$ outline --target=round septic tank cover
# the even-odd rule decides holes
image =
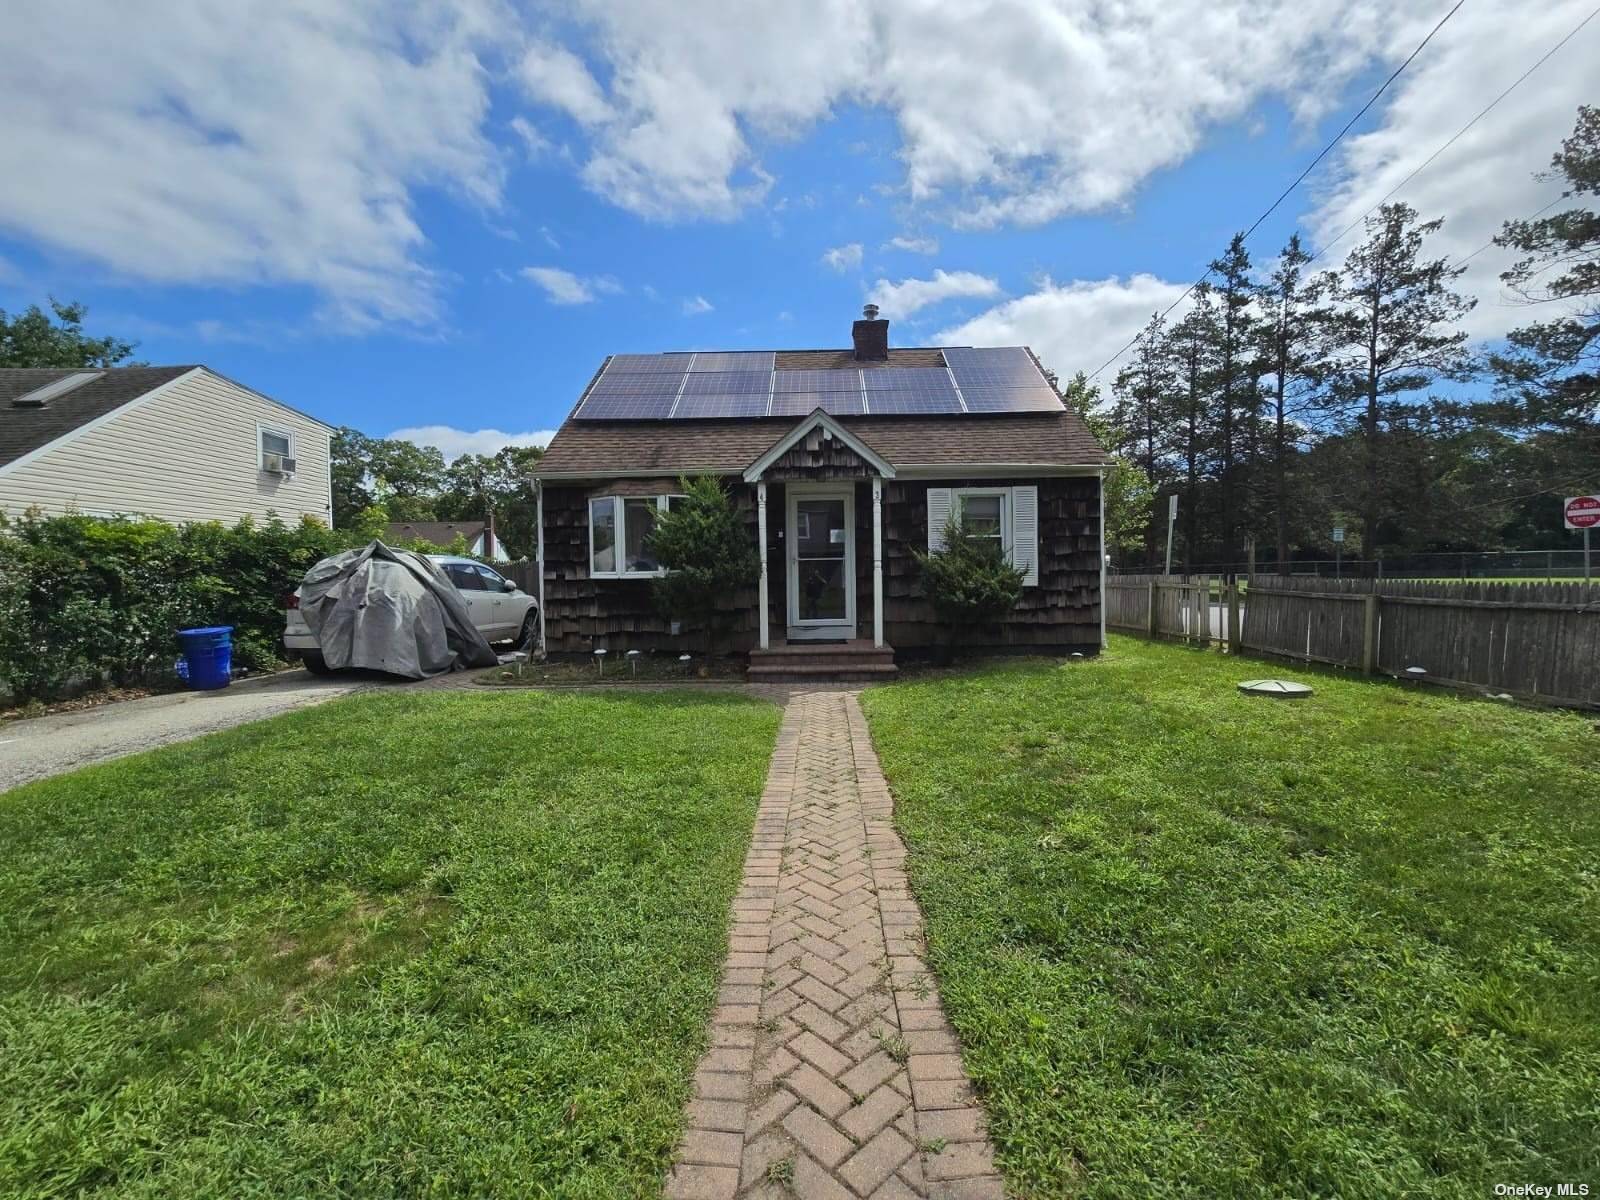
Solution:
[[[1262,695],[1280,698],[1304,698],[1313,694],[1313,689],[1306,685],[1292,681],[1276,679],[1256,679],[1240,682],[1237,687],[1241,692],[1251,695]]]

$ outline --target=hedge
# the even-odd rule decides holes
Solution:
[[[347,530],[331,530],[310,518],[292,527],[275,518],[261,525],[247,519],[231,527],[209,522],[176,526],[147,518],[29,515],[11,522],[0,516],[0,698],[15,703],[53,698],[105,684],[124,685],[170,679],[178,651],[175,631],[193,626],[232,625],[235,664],[258,671],[279,661],[284,618],[281,599],[319,558],[370,540],[383,521],[381,511]]]

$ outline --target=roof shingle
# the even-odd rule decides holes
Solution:
[[[50,400],[42,407],[13,407],[11,402],[53,382],[95,368],[0,368],[0,466],[6,465],[107,414],[196,368],[191,365],[108,368],[99,377]]]
[[[799,421],[787,418],[639,422],[567,422],[559,430],[533,472],[540,477],[601,475],[658,472],[666,474],[743,471]],[[1082,420],[1072,411],[955,416],[845,417],[834,418],[895,466],[982,465],[1099,466],[1108,458]]]

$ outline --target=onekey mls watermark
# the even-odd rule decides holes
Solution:
[[[1494,1185],[1493,1194],[1498,1197],[1520,1197],[1539,1198],[1562,1197],[1588,1197],[1591,1193],[1590,1185],[1586,1183],[1527,1184],[1508,1184],[1503,1183]]]

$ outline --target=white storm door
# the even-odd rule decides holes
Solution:
[[[854,509],[854,490],[805,491],[789,486],[787,531],[788,621],[792,636],[847,634],[854,629],[856,622],[856,587]]]

